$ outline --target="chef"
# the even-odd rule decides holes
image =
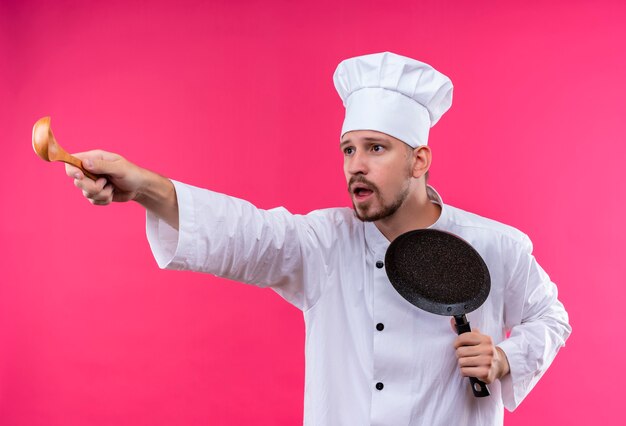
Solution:
[[[94,182],[68,164],[67,173],[93,204],[106,205],[113,201],[136,201],[147,209],[147,238],[159,267],[204,272],[263,287],[269,287],[302,311],[307,326],[304,425],[502,425],[504,408],[514,410],[540,379],[571,332],[566,311],[557,298],[557,288],[532,255],[532,244],[526,235],[511,227],[447,205],[426,180],[432,157],[428,144],[429,130],[451,106],[453,85],[447,77],[425,63],[387,52],[348,59],[339,64],[333,80],[346,109],[339,145],[344,157],[344,171],[353,207],[316,210],[306,215],[293,215],[283,208],[262,210],[243,200],[170,180],[131,163],[119,155],[99,150],[78,154],[89,171],[105,176]],[[385,272],[384,256],[389,243],[402,233],[424,227],[454,233],[470,243],[483,257],[492,278],[490,295],[482,306],[468,315],[475,331],[456,336],[446,318],[415,308],[394,291]],[[491,397],[474,398],[467,379],[470,375],[490,384]]]

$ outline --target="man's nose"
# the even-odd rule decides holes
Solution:
[[[365,155],[357,151],[348,159],[347,170],[351,175],[362,174],[367,174],[368,170],[367,160]]]

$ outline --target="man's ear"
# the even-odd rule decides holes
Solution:
[[[419,178],[425,175],[429,169],[431,164],[432,158],[432,154],[430,149],[427,145],[423,145],[413,149],[412,158],[413,156],[413,161],[412,176],[415,178]]]

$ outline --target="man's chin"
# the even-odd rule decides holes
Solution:
[[[363,216],[360,214],[355,209],[355,216],[360,220],[363,222],[372,222],[375,220],[367,216]]]
[[[361,209],[357,208],[353,203],[353,209],[355,214],[357,218],[363,222],[373,222],[382,218],[380,214],[380,212],[370,212],[364,209]]]
[[[357,208],[353,201],[353,209],[357,218],[364,222],[373,222],[393,216],[401,205],[401,201],[395,204],[390,206],[384,206],[380,209],[376,211],[372,211],[372,209],[360,208],[362,209]]]

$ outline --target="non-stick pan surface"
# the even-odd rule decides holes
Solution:
[[[488,269],[482,258],[472,246],[460,238],[450,233],[429,229],[421,229],[402,234],[391,243],[386,253],[385,260],[386,272],[393,287],[409,302],[422,309],[435,314],[451,316],[462,315],[478,308],[486,299],[490,290],[490,277]]]

